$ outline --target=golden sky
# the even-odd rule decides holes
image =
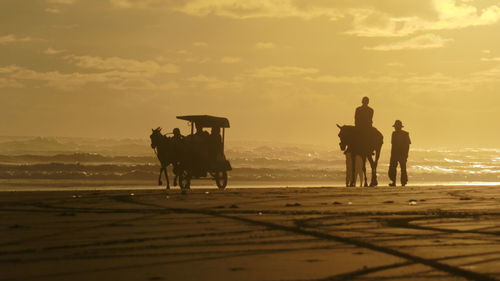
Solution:
[[[374,125],[384,133],[387,146],[394,119],[401,119],[412,137],[414,147],[500,147],[500,0],[482,0],[130,0],[1,0],[0,9],[0,135],[84,136],[120,138],[124,137],[147,138],[152,127],[170,128],[177,126],[187,134],[187,125],[174,117],[183,114],[210,114],[229,117],[232,126],[227,136],[234,140],[260,140],[328,144],[338,144],[336,123],[352,125],[355,109],[365,95],[370,97],[375,112]]]

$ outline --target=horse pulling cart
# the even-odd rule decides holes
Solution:
[[[224,153],[225,129],[230,127],[229,120],[226,118],[207,115],[189,115],[187,116],[177,116],[177,119],[184,120],[190,122],[191,130],[191,134],[183,139],[183,151],[175,171],[178,177],[180,189],[184,190],[189,189],[191,184],[191,179],[199,179],[206,178],[214,180],[219,189],[223,189],[227,186],[228,178],[227,172],[232,170],[230,163],[226,158]],[[203,130],[205,128],[211,128],[211,134]]]

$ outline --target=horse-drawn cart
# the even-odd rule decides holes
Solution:
[[[191,180],[205,178],[213,179],[219,189],[223,189],[227,186],[228,178],[227,172],[232,170],[230,163],[226,158],[224,153],[225,129],[230,127],[229,120],[226,118],[207,115],[190,115],[186,116],[177,116],[178,119],[189,121],[191,128],[191,134],[184,138],[184,149],[182,157],[180,157],[176,173],[179,178],[179,186],[184,190],[190,188]],[[205,128],[211,128],[211,134],[203,130]]]

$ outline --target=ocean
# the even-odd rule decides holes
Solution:
[[[0,137],[0,188],[10,190],[19,187],[37,186],[76,187],[92,186],[137,187],[156,186],[159,170],[159,163],[149,145],[149,140],[127,139],[123,140],[67,138],[19,137]],[[294,186],[341,186],[345,184],[345,157],[336,144],[325,146],[297,144],[282,144],[244,141],[246,142],[228,142],[226,146],[226,156],[231,162],[233,169],[229,174],[229,187]],[[500,149],[473,148],[455,149],[422,149],[411,147],[408,163],[409,185],[500,185]],[[379,185],[385,185],[389,182],[387,173],[390,154],[387,148],[382,151],[378,171]],[[200,180],[192,182],[194,186],[202,186],[213,185],[212,181]]]

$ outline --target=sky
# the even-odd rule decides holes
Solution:
[[[187,135],[188,129],[186,122],[175,119],[177,115],[208,114],[230,118],[231,127],[227,132],[228,139],[337,145],[338,141],[336,124],[353,124],[355,110],[364,95],[370,97],[370,106],[375,110],[374,124],[384,135],[387,146],[394,121],[399,118],[410,133],[414,147],[483,147],[500,148],[500,35],[500,0],[482,0],[197,0],[1,0],[0,8],[0,136],[61,136],[115,138],[148,138],[151,128],[162,126],[166,132],[177,126]]]

